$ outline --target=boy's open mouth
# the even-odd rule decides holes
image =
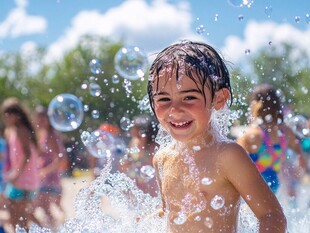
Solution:
[[[191,121],[186,121],[182,122],[170,122],[170,125],[175,128],[184,128],[188,126],[193,122]]]

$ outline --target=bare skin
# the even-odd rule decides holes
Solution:
[[[154,162],[163,202],[163,210],[168,216],[168,232],[216,232],[229,233],[238,232],[237,224],[240,201],[240,196],[244,199],[256,216],[259,222],[259,232],[285,233],[286,227],[286,220],[279,202],[260,175],[252,161],[244,149],[234,142],[214,140],[214,134],[210,128],[211,109],[219,110],[224,107],[229,96],[227,89],[223,88],[215,93],[215,98],[211,98],[210,90],[205,85],[205,100],[202,92],[192,80],[184,76],[181,87],[177,86],[176,80],[162,78],[158,80],[159,91],[154,94],[154,105],[156,115],[160,123],[170,134],[174,140],[166,147],[158,151],[154,158]],[[217,207],[211,204],[215,199],[221,204]],[[203,184],[202,179],[212,181],[209,185]]]

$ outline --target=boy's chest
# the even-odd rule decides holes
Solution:
[[[215,182],[218,178],[218,174],[216,161],[212,156],[207,159],[200,159],[197,155],[196,157],[192,156],[186,157],[179,158],[181,157],[172,157],[167,158],[162,161],[162,189],[164,193],[169,193],[169,195],[174,195],[183,197],[190,193],[198,193],[202,191],[202,190],[206,191],[211,188],[212,190],[215,184]]]

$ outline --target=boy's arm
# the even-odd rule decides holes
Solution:
[[[286,233],[286,219],[282,209],[276,197],[262,177],[245,150],[237,144],[230,144],[221,158],[222,162],[223,170],[227,180],[233,185],[257,217],[259,221],[260,232],[277,233]]]

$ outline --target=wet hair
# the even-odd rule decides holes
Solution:
[[[206,100],[204,89],[205,84],[210,88],[212,101],[216,92],[223,88],[227,88],[229,90],[231,99],[230,104],[232,103],[232,96],[230,82],[230,74],[223,59],[216,50],[209,45],[201,42],[184,41],[174,44],[166,48],[158,54],[150,68],[148,84],[148,94],[151,107],[154,113],[154,106],[153,93],[154,89],[158,92],[158,81],[155,87],[156,80],[161,77],[163,71],[171,76],[167,78],[166,83],[175,73],[176,82],[180,81],[183,75],[187,76],[196,83],[197,87],[201,92]]]
[[[34,128],[29,117],[28,116],[27,112],[18,100],[18,99],[14,97],[10,97],[4,101],[1,107],[1,113],[4,114],[15,114],[21,123],[28,129],[29,133],[30,140],[34,143],[35,146],[38,146],[37,140]]]
[[[260,105],[253,114],[257,117],[261,117],[264,122],[267,122],[273,120],[277,120],[274,122],[278,122],[278,120],[283,121],[283,104],[281,100],[281,97],[279,93],[275,87],[270,84],[265,83],[259,85],[255,87],[252,94],[251,95],[251,99],[252,101],[256,101],[260,103]]]

